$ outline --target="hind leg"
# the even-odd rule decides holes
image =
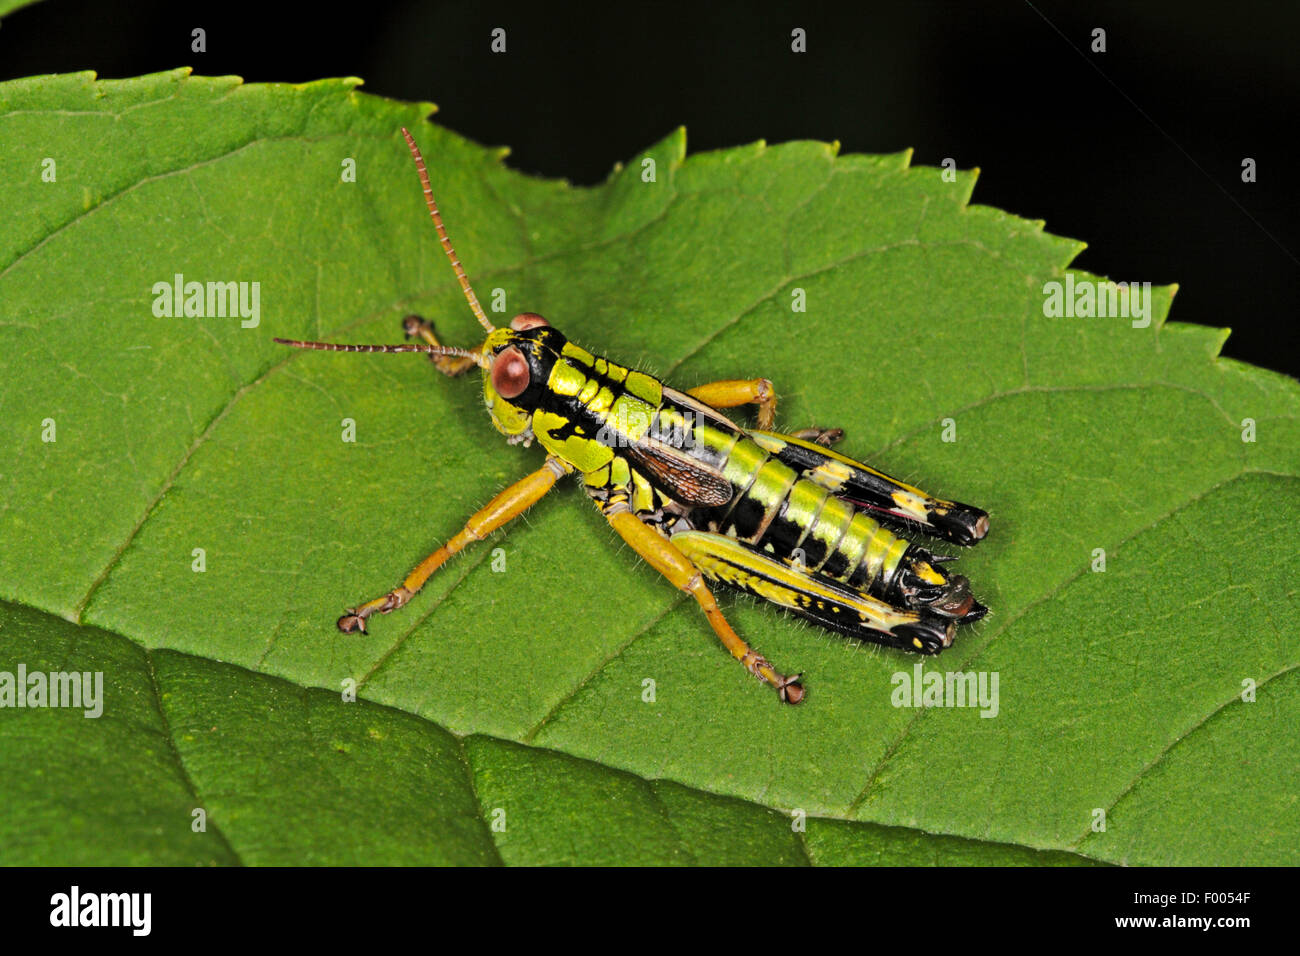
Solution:
[[[619,502],[623,507],[605,505],[602,510],[610,524],[635,551],[674,585],[694,598],[706,616],[716,635],[733,657],[743,664],[749,672],[776,690],[782,703],[797,704],[804,698],[804,690],[798,675],[786,676],[776,671],[768,661],[749,646],[730,626],[705,582],[703,572],[665,536],[644,523],[628,509],[625,502]]]
[[[840,582],[800,570],[756,550],[731,536],[699,531],[686,531],[673,535],[670,542],[712,580],[734,586],[809,619],[830,630],[879,644],[934,655],[951,645],[957,623],[924,611],[898,607]]]

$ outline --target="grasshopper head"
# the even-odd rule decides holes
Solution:
[[[540,396],[544,390],[557,354],[564,343],[563,336],[537,313],[522,313],[514,318],[508,327],[495,329],[487,337],[481,353],[487,361],[483,366],[484,399],[494,425],[512,443],[530,443],[533,437],[531,421]]]
[[[300,348],[334,351],[399,353],[419,352],[434,357],[454,358],[466,364],[438,365],[443,372],[454,375],[464,371],[470,362],[483,369],[485,403],[495,426],[512,443],[530,443],[533,439],[531,420],[544,394],[554,361],[567,340],[537,313],[521,313],[505,328],[494,328],[481,307],[448,237],[433,196],[425,163],[409,131],[403,128],[402,132],[416,165],[426,204],[440,240],[469,306],[488,336],[479,349],[456,348],[439,344],[428,329],[424,344],[382,345],[355,345],[294,340],[277,338],[275,342]],[[408,338],[423,324],[411,315],[406,326]]]

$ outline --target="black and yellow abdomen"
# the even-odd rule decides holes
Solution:
[[[755,549],[810,572],[818,573],[855,588],[883,593],[889,589],[910,544],[870,517],[796,471],[747,438],[738,436],[731,444],[721,468],[736,492],[728,505],[696,512],[695,525],[739,539]]]

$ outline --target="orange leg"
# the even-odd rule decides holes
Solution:
[[[542,468],[505,489],[469,519],[462,531],[415,567],[399,587],[348,612],[337,621],[338,628],[345,633],[366,630],[366,619],[376,612],[386,614],[407,604],[436,570],[470,543],[481,540],[527,510],[551,489],[559,477],[571,471],[570,467],[557,459],[549,457]]]
[[[736,407],[745,404],[755,404],[759,406],[757,420],[759,430],[770,430],[774,427],[777,400],[774,386],[770,380],[762,378],[747,380],[722,380],[702,385],[688,390],[688,394],[707,404],[719,409]]]
[[[467,357],[430,354],[429,359],[441,372],[450,377],[457,377],[476,365],[475,361]],[[408,315],[403,320],[403,328],[407,338],[419,337],[431,345],[443,345],[436,336],[432,324],[416,315]]]
[[[789,677],[777,673],[766,659],[753,650],[731,627],[723,615],[698,568],[669,540],[636,517],[628,508],[626,502],[618,502],[608,506],[605,512],[607,520],[626,542],[643,558],[679,589],[691,595],[701,607],[716,634],[728,651],[754,675],[776,689],[782,701],[793,704],[799,703],[804,698],[804,689],[797,674]]]

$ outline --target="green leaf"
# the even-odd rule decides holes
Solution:
[[[1281,863],[1300,863],[1300,804],[1291,792],[1300,697],[1292,535],[1300,516],[1300,385],[1285,377],[1217,357],[1226,332],[1163,321],[1174,289],[1154,288],[1154,319],[1045,317],[1045,282],[1094,278],[1067,266],[1082,246],[1001,211],[967,204],[975,176],[909,166],[908,156],[840,156],[824,143],[761,144],[689,157],[679,130],[591,190],[520,176],[489,151],[423,120],[432,107],[360,95],[356,80],[260,86],[175,72],[118,82],[74,74],[0,84],[0,340],[10,368],[0,384],[0,670],[103,672],[105,710],[0,709],[0,862],[13,863]],[[513,528],[448,565],[407,608],[348,638],[332,626],[343,607],[386,590],[499,488],[539,465],[541,453],[506,446],[487,421],[476,381],[447,381],[416,357],[288,352],[272,336],[398,342],[402,315],[421,312],[459,345],[480,335],[441,253],[398,129],[406,124],[421,143],[450,233],[483,301],[542,312],[577,342],[687,387],[712,379],[766,375],[778,385],[783,425],[843,426],[847,453],[992,513],[993,532],[959,562],[993,612],[925,670],[998,673],[999,709],[894,707],[895,674],[912,674],[917,657],[850,643],[743,600],[723,599],[729,618],[778,668],[806,673],[806,704],[783,708],[718,646],[702,616],[621,546],[577,488],[561,487]],[[187,280],[260,282],[260,320],[156,317],[153,285]],[[807,312],[791,311],[793,289],[805,290]],[[341,700],[350,679],[362,701]]]

